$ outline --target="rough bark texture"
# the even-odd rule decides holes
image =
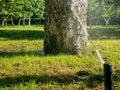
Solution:
[[[83,50],[87,41],[87,37],[88,35],[86,29],[86,21],[87,13],[86,15],[87,7],[87,0],[45,0],[46,10],[45,9],[46,13],[45,32],[45,37],[44,46],[45,54],[56,54],[63,53],[72,54],[76,54],[81,50]]]

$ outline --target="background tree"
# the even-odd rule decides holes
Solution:
[[[91,26],[95,24],[95,23],[98,19],[99,16],[100,18],[100,10],[98,2],[97,4],[95,0],[88,0],[88,18],[87,16],[90,27],[93,27]]]
[[[45,19],[44,14],[46,13],[44,12],[45,6],[45,0],[0,0],[0,22],[2,26],[3,26],[7,25],[7,21],[10,26],[12,23],[13,27],[15,23],[16,24],[20,25],[22,22],[20,21],[23,21],[23,25],[25,25],[25,23],[29,25],[30,25],[32,21],[32,23],[36,24],[40,23],[41,20],[44,21],[43,19]],[[88,0],[89,5],[88,12],[88,25],[104,25],[106,23],[107,26],[107,23],[112,24],[120,24],[120,18],[119,20],[120,14],[120,0]]]
[[[103,9],[102,17],[103,17],[106,25],[108,25],[110,20],[112,17],[114,13],[113,6],[111,5],[112,6],[107,6],[103,5],[104,8]]]
[[[110,24],[119,24],[120,19],[119,18],[120,12],[120,8],[119,4],[120,6],[120,1],[118,0],[89,0],[88,3],[89,1],[88,16],[88,25],[94,24],[93,25],[99,24],[102,25],[105,23],[105,25]]]
[[[24,5],[22,10],[23,14],[22,12],[23,16],[23,25],[25,25],[25,19],[29,18],[28,19],[28,23],[30,27],[31,23],[31,18],[33,14],[33,9],[32,4],[30,0],[24,0]]]
[[[113,0],[114,4],[115,13],[114,14],[112,18],[112,22],[114,22],[111,24],[119,24],[120,26],[120,18],[119,20],[120,16],[120,0]]]
[[[1,0],[0,3],[1,8],[0,9],[0,14],[2,21],[2,25],[3,27],[6,23],[7,26],[7,20],[9,12],[8,14],[8,9],[7,2],[9,1],[5,0]]]
[[[102,4],[101,8],[102,10],[102,15],[100,15],[104,18],[105,24],[106,25],[108,25],[110,20],[114,14],[114,7],[113,0],[108,0],[110,1],[103,1]]]
[[[18,20],[18,25],[22,24],[21,23],[22,20],[23,26],[25,26],[27,20],[29,25],[31,24],[31,18],[36,19],[36,18],[41,19],[45,18],[43,17],[44,15],[44,9],[45,5],[44,4],[44,0],[0,0],[0,7],[1,5],[0,10],[0,20],[2,20],[2,26],[6,25],[5,24],[5,22],[9,21],[7,20],[11,21],[11,23],[14,27],[14,20]]]
[[[90,25],[96,25],[101,24],[102,18],[101,16],[102,12],[102,6],[101,5],[102,1],[101,0],[97,1],[99,0],[89,0],[88,3],[89,3],[88,8],[88,25],[92,26]]]
[[[33,9],[33,16],[34,14],[33,19],[37,18],[44,19],[45,10],[44,12],[45,8],[45,0],[31,0],[32,5]]]
[[[6,5],[7,5],[8,9],[8,20],[9,18],[13,27],[14,25],[14,21],[12,20],[16,17],[15,13],[18,12],[16,10],[17,6],[16,5],[15,0],[9,0]]]

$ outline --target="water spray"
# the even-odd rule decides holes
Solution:
[[[106,64],[105,63],[100,54],[98,50],[96,50],[96,53],[98,57],[102,64]]]

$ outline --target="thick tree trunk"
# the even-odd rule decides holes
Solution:
[[[44,46],[45,54],[56,54],[63,53],[72,54],[76,54],[81,50],[83,50],[86,44],[87,40],[87,36],[88,36],[86,28],[86,21],[87,13],[86,15],[87,7],[87,0],[45,0],[46,10],[45,9],[46,13],[45,32],[45,37]]]

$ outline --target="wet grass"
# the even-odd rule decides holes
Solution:
[[[23,27],[19,27],[15,26],[17,27],[3,27],[5,28],[0,27],[0,33],[1,31],[0,38],[0,89],[3,90],[86,90],[98,88],[103,90],[104,86],[103,67],[103,66],[100,62],[95,53],[95,50],[99,50],[102,56],[105,61],[111,63],[113,67],[113,86],[119,89],[120,87],[120,41],[118,38],[117,40],[110,38],[111,39],[106,38],[106,40],[100,39],[93,39],[89,41],[89,45],[88,46],[84,52],[80,52],[78,55],[74,56],[61,54],[56,56],[44,56],[43,47],[43,41],[44,37],[43,26],[33,26],[29,27],[27,26]],[[104,28],[103,26],[95,26],[91,29],[97,30],[101,32]],[[109,26],[110,28],[119,30],[119,26]],[[87,78],[83,79],[84,76],[88,76]],[[8,32],[3,34],[2,36],[2,32]],[[41,32],[43,36],[40,35]],[[106,26],[105,29],[106,31]],[[34,35],[36,34],[37,36]]]

